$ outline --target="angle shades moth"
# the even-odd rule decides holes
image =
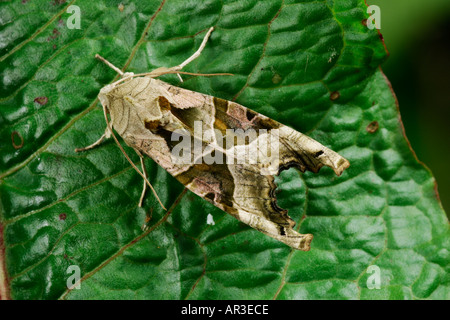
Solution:
[[[100,139],[89,146],[75,151],[83,151],[93,148],[112,135],[121,149],[120,144],[114,134],[113,129],[141,158],[142,172],[127,158],[144,180],[144,186],[139,204],[141,205],[148,185],[158,197],[147,178],[143,157],[148,156],[194,193],[251,227],[298,250],[308,251],[313,235],[301,234],[294,230],[295,223],[284,209],[280,208],[276,203],[274,175],[293,166],[303,172],[307,170],[317,173],[322,166],[330,166],[338,176],[349,166],[349,162],[337,153],[325,147],[318,142],[297,131],[274,120],[236,103],[178,87],[157,79],[161,75],[172,73],[178,75],[182,81],[180,74],[192,74],[180,70],[200,55],[213,29],[209,28],[199,49],[189,58],[178,66],[167,68],[162,67],[143,74],[124,73],[101,56],[95,55],[123,77],[119,80],[102,88],[98,96],[103,108],[107,127]],[[188,147],[193,144],[194,151]]]

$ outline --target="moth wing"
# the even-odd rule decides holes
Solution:
[[[248,142],[242,146],[228,145],[210,149],[210,154],[223,155],[224,162],[209,165],[204,163],[187,163],[182,165],[170,163],[170,157],[166,156],[164,161],[157,159],[156,154],[161,154],[160,146],[143,141],[132,141],[133,146],[150,156],[188,188],[192,191],[248,225],[296,249],[308,251],[313,236],[309,234],[303,235],[294,230],[295,222],[288,216],[287,211],[278,207],[275,195],[276,185],[274,181],[274,175],[289,167],[295,166],[303,172],[307,170],[317,173],[322,166],[330,166],[338,176],[349,166],[349,162],[340,155],[305,135],[236,103],[173,86],[162,81],[156,80],[166,94],[165,98],[170,104],[171,113],[185,128],[189,128],[193,140],[200,140],[204,148],[209,145],[193,129],[195,121],[202,121],[202,130],[217,130],[225,141],[229,130],[246,133],[249,129],[262,130],[263,135],[247,138]],[[278,142],[278,153],[276,157],[268,156],[269,162],[257,163],[240,163],[227,161],[241,149],[251,154],[260,153],[261,137],[269,140],[275,138]],[[173,142],[168,140],[170,135],[162,135],[168,146],[173,146]],[[215,143],[220,146],[220,137]]]
[[[321,167],[326,166],[331,167],[338,176],[350,165],[348,161],[337,153],[309,137],[285,125],[236,103],[218,98],[214,98],[216,124],[228,128],[235,129],[253,129],[257,131],[266,130],[269,137],[265,137],[266,141],[274,140],[279,142],[277,146],[279,148],[276,161],[272,166],[282,170],[294,166],[304,172],[307,170],[317,173]],[[274,173],[279,175],[279,172]]]

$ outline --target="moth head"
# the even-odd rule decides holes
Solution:
[[[108,94],[113,90],[114,86],[113,84],[110,84],[105,86],[99,91],[98,97],[103,107],[106,109],[107,113],[110,113],[109,107],[109,103]]]
[[[99,98],[102,95],[107,95],[114,87],[114,85],[113,84],[109,84],[105,86],[100,90],[99,94]]]
[[[110,85],[106,86],[101,89],[99,94],[98,97],[103,107],[106,109],[107,113],[110,113],[109,106],[107,95],[111,90],[111,88],[106,88]],[[106,89],[108,90],[105,90]]]

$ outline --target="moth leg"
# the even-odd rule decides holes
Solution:
[[[86,147],[82,148],[77,148],[76,147],[75,152],[81,152],[89,150],[94,148],[101,144],[105,138],[109,138],[111,134],[108,128],[106,128],[105,132],[97,141],[90,145]]]
[[[200,56],[201,53],[205,47],[208,40],[211,34],[214,29],[214,27],[211,27],[208,31],[203,40],[200,46],[195,53],[179,65],[171,68],[169,69],[176,70],[180,70],[188,64]],[[180,74],[177,74],[181,82],[183,82],[182,78],[181,78]]]
[[[146,169],[143,155],[138,151],[136,149],[137,154],[139,155],[140,159],[141,166],[144,177],[148,180],[148,174]],[[142,205],[146,192],[147,188],[147,184],[145,180],[144,179],[143,188],[139,202],[139,207],[142,207]]]

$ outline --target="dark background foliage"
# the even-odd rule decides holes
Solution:
[[[384,71],[390,80],[398,99],[401,113],[407,136],[419,159],[425,163],[432,171],[437,181],[441,201],[448,216],[450,212],[450,172],[449,168],[450,160],[450,57],[450,1],[446,0],[369,0],[368,4],[378,5],[381,10],[382,23],[381,30],[390,55],[389,59],[382,65]]]

